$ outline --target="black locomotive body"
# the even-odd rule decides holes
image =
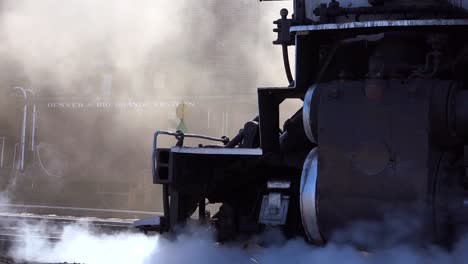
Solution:
[[[228,239],[241,235],[257,233],[268,225],[278,226],[289,236],[301,235],[312,241],[321,243],[330,240],[334,232],[360,221],[381,221],[398,212],[407,215],[420,224],[416,235],[425,241],[451,243],[463,232],[468,213],[467,194],[468,140],[468,13],[463,6],[443,1],[419,1],[387,0],[341,4],[334,0],[328,3],[304,0],[295,0],[293,18],[289,18],[286,10],[281,11],[282,18],[276,21],[278,37],[274,44],[282,45],[289,87],[258,88],[259,116],[245,124],[240,133],[230,140],[226,138],[215,139],[223,144],[192,148],[183,146],[184,138],[194,136],[181,133],[156,132],[153,159],[154,183],[163,185],[164,217],[135,224],[148,228],[154,223],[163,231],[170,231],[186,222],[198,208],[200,221],[212,221],[217,228],[219,240]],[[303,107],[280,127],[279,118],[280,104],[289,99],[302,99]],[[175,135],[177,145],[168,149],[157,148],[157,138],[161,133]],[[287,52],[290,45],[296,46],[295,75],[291,74]],[[206,201],[221,204],[219,212],[212,216],[205,214]]]

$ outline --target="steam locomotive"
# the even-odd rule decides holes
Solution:
[[[294,12],[290,18],[286,9],[280,10],[281,18],[276,21],[278,37],[273,43],[282,47],[288,87],[258,88],[258,116],[247,122],[234,138],[216,138],[179,132],[157,131],[154,136],[153,157],[153,182],[163,186],[164,216],[139,220],[134,225],[138,227],[169,232],[186,223],[198,209],[198,221],[212,223],[216,228],[219,240],[228,240],[243,235],[255,234],[269,226],[277,226],[288,236],[302,236],[313,243],[327,243],[336,231],[360,221],[380,222],[393,212],[406,212],[422,226],[415,235],[424,241],[449,244],[464,232],[468,217],[468,67],[468,12],[462,3],[434,0],[397,0],[341,1],[293,0]],[[291,99],[301,99],[304,105],[280,127],[279,116],[281,103]],[[173,135],[177,141],[173,148],[158,148],[157,139],[163,135]],[[218,142],[194,147],[184,147],[184,140],[191,137]],[[295,72],[294,77],[289,64],[288,46],[295,46]],[[212,216],[206,213],[206,203],[220,203],[219,211]]]

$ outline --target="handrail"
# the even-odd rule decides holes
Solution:
[[[61,178],[64,176],[62,175],[57,175],[52,173],[48,170],[47,170],[43,164],[40,154],[40,152],[41,144],[38,144],[36,148],[37,158],[38,163],[40,166],[40,167],[48,176],[57,178]]]
[[[12,169],[16,169],[16,160],[17,148],[19,144],[20,143],[16,143],[14,147],[14,153],[13,158]]]
[[[21,153],[20,170],[23,171],[24,169],[25,154],[26,136],[27,116],[27,100],[28,102],[27,90],[22,87],[16,86],[11,88],[13,89],[13,90],[22,92],[24,99],[23,113],[23,117],[21,133]]]
[[[173,132],[161,130],[157,130],[154,134],[153,139],[152,161],[152,174],[154,178],[156,174],[156,157],[157,143],[158,135],[167,135],[174,136],[177,140],[183,144],[183,139],[186,138],[196,138],[214,141],[223,143],[225,145],[229,143],[229,138],[228,138],[224,136],[220,138],[213,137],[204,135],[192,134],[187,134],[180,131]]]
[[[28,101],[28,93],[34,97],[34,93],[32,89],[29,89],[18,86],[15,86],[11,88],[16,91],[20,91],[24,98],[23,116],[23,120],[21,134],[21,153],[20,170],[23,171],[24,169],[25,158],[26,136],[27,123]],[[35,131],[37,124],[36,125],[37,112],[37,108],[35,104],[33,106],[33,111],[31,135],[31,151],[35,150]]]
[[[32,114],[32,122],[31,127],[32,125],[31,132],[31,151],[35,152],[35,138],[37,123],[37,107],[35,103],[35,95],[33,90],[31,89],[25,89],[25,91],[30,93],[34,100]]]

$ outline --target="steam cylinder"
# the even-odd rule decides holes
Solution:
[[[311,151],[304,164],[301,180],[301,215],[304,228],[308,238],[313,241],[322,242],[330,240],[336,231],[345,229],[358,222],[384,222],[396,217],[409,223],[416,223],[413,238],[423,241],[448,241],[454,235],[451,231],[449,220],[457,211],[463,210],[459,205],[463,203],[463,196],[459,191],[461,183],[457,180],[463,178],[462,171],[451,168],[460,159],[456,149],[441,149],[435,137],[439,137],[444,133],[435,133],[434,129],[447,129],[447,97],[435,96],[441,93],[449,93],[453,86],[450,81],[428,80],[417,79],[406,83],[395,80],[376,80],[345,81],[333,81],[314,86],[307,91],[304,108],[304,127],[310,139],[317,143],[318,147]],[[465,107],[458,107],[456,112],[457,116],[457,131],[468,136],[468,113]],[[457,98],[457,105],[467,105],[458,101],[468,100],[468,93],[460,92]]]

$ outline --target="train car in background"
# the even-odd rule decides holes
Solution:
[[[121,65],[109,58],[106,52],[100,57],[91,52],[92,58],[77,62],[57,56],[56,65],[41,64],[39,69],[24,66],[29,62],[16,58],[0,60],[0,170],[0,186],[15,209],[24,212],[47,214],[128,218],[143,217],[147,212],[162,211],[159,187],[151,183],[151,140],[155,127],[168,130],[180,130],[190,133],[213,135],[235,135],[245,120],[252,119],[257,111],[255,87],[264,80],[274,81],[269,76],[282,68],[279,63],[259,64],[257,56],[262,56],[273,62],[270,50],[275,51],[268,43],[274,33],[263,30],[270,27],[271,19],[265,18],[264,23],[258,23],[258,17],[266,15],[258,2],[249,0],[237,1],[221,0],[185,8],[179,18],[185,29],[180,33],[186,40],[155,47],[145,61],[132,62],[128,65]],[[85,47],[78,52],[84,56],[89,55]],[[64,76],[60,75],[64,67],[71,70]],[[160,146],[173,144],[162,139]],[[22,89],[31,89],[24,97]],[[277,60],[281,60],[280,52],[276,52]]]
[[[19,120],[22,110],[17,108],[17,100],[14,98],[4,96],[0,96],[0,123],[2,124],[0,127],[0,181],[2,186],[5,186],[9,180],[10,173],[15,169],[13,164],[20,164],[15,161],[17,154],[20,139],[19,135],[20,131],[20,122],[16,122]],[[14,111],[10,110],[14,109]]]
[[[252,118],[256,109],[255,95],[244,95],[224,97],[216,96],[208,96],[177,98],[162,98],[126,99],[109,96],[91,97],[55,97],[36,95],[23,99],[19,89],[2,97],[1,109],[2,127],[0,138],[1,185],[14,208],[27,212],[67,215],[130,218],[138,217],[162,210],[161,206],[159,188],[151,183],[150,161],[151,145],[148,139],[152,136],[154,123],[169,130],[181,129],[186,132],[208,134],[235,134],[235,129],[247,118]],[[23,114],[26,105],[26,115]],[[24,142],[24,157],[22,150]]]

